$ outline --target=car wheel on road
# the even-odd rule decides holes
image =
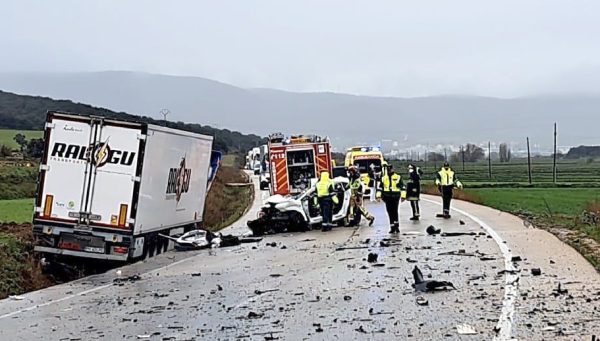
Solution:
[[[290,214],[290,222],[291,228],[295,231],[305,231],[309,230],[309,226],[308,225],[300,214],[296,212],[294,212]]]

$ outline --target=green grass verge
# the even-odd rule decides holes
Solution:
[[[237,156],[233,154],[227,154],[229,155],[224,155],[222,161],[222,166],[231,167],[235,167],[236,165],[237,160]]]
[[[0,129],[0,145],[5,145],[13,149],[18,149],[19,145],[14,141],[14,136],[19,133],[24,134],[27,140],[41,138],[43,137],[43,131],[27,130],[18,130],[4,129]]]
[[[0,232],[0,297],[5,297],[9,295],[17,294],[22,292],[22,278],[21,273],[26,270],[27,265],[26,258],[23,253],[25,246],[23,242],[14,236],[10,234]]]
[[[483,188],[459,191],[460,198],[478,203],[518,215],[533,223],[536,227],[546,229],[555,234],[562,240],[570,245],[580,253],[594,266],[600,271],[600,225],[582,221],[583,213],[587,211],[600,215],[600,191],[596,188]]]
[[[465,192],[476,196],[482,204],[512,213],[528,212],[537,215],[552,215],[557,214],[573,216],[579,216],[585,209],[587,204],[591,202],[600,200],[600,190],[596,188],[591,189],[581,188],[481,188],[477,189],[466,189]]]
[[[20,223],[31,222],[33,211],[34,199],[30,198],[30,199],[1,200],[0,201],[0,223],[6,223],[13,222]]]

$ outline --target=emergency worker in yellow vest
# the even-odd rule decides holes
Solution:
[[[383,200],[385,204],[390,223],[390,233],[399,233],[399,204],[401,199],[404,186],[401,176],[395,172],[392,165],[384,164],[383,167],[381,179],[377,196]]]
[[[364,208],[363,203],[363,184],[361,179],[361,175],[356,166],[352,166],[348,168],[349,185],[351,190],[351,194],[349,212],[348,216],[349,218],[349,226],[357,226],[361,215],[365,217],[369,222],[369,226],[373,226],[375,218]]]
[[[325,171],[321,173],[320,178],[316,185],[317,200],[320,207],[322,218],[322,231],[330,231],[333,226],[332,220],[333,216],[333,204],[339,202],[334,187],[333,182],[330,178],[329,172]]]
[[[443,166],[440,171],[436,175],[436,184],[440,193],[441,193],[443,201],[443,212],[441,215],[439,214],[436,216],[447,219],[451,218],[450,211],[450,207],[453,196],[453,192],[454,188],[458,188],[462,189],[463,185],[458,179],[454,171],[450,167],[448,162],[445,162]]]

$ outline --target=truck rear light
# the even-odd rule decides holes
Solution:
[[[115,253],[124,254],[128,253],[128,247],[116,246],[113,247],[113,252]]]
[[[127,215],[128,205],[124,204],[121,204],[120,206],[118,222],[118,226],[120,227],[124,227],[126,223]]]
[[[46,195],[45,200],[43,215],[43,216],[48,217],[50,217],[52,213],[53,197],[53,195]]]

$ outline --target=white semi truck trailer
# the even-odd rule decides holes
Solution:
[[[41,162],[33,224],[33,230],[36,241],[35,251],[42,253],[47,257],[72,257],[124,262],[153,256],[170,248],[169,240],[157,234],[172,235],[184,232],[202,221],[209,180],[216,170],[211,165],[212,137],[149,124],[54,112],[48,112],[45,129],[45,151]]]

